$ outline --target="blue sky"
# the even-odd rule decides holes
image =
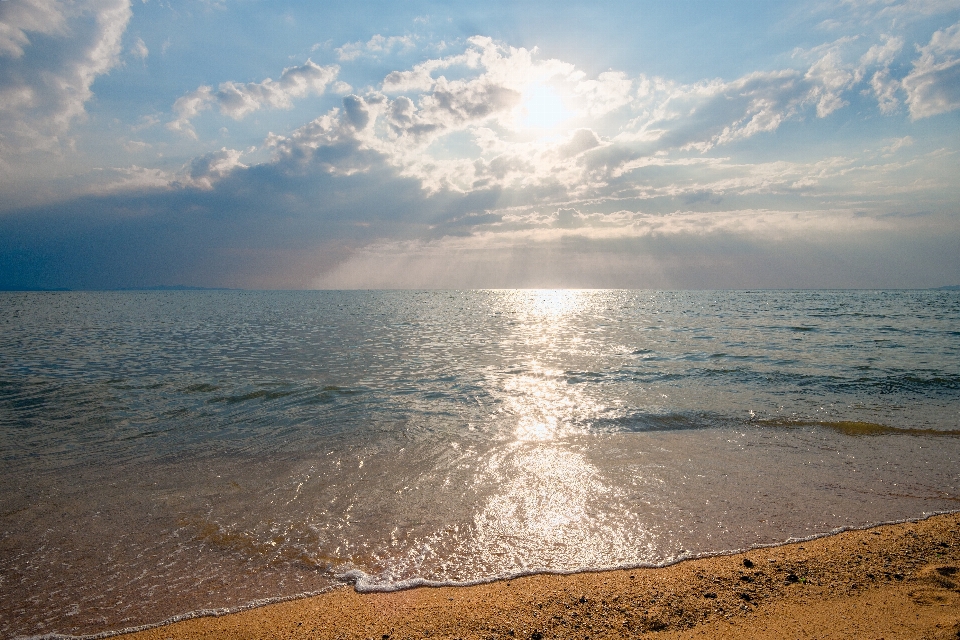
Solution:
[[[840,2],[453,2],[347,3],[240,0],[0,0],[0,288],[109,288],[182,284],[252,288],[523,287],[749,288],[760,287],[929,287],[960,283],[960,0],[848,0]]]

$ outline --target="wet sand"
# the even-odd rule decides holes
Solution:
[[[571,575],[538,575],[472,587],[415,589],[387,594],[359,594],[349,587],[310,598],[280,603],[219,617],[196,618],[122,637],[141,640],[175,638],[374,638],[379,640],[413,638],[619,638],[643,635],[656,638],[903,638],[960,639],[960,512],[913,523],[890,525],[735,555],[688,561],[666,568],[625,570]]]

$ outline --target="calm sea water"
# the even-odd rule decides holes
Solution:
[[[424,583],[463,584],[525,573],[649,565],[960,508],[960,293],[944,291],[785,291],[781,292],[522,291],[2,293],[0,303],[0,635],[93,634],[143,625],[211,609],[230,609],[353,583],[361,590],[386,590]]]

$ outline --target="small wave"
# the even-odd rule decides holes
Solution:
[[[721,416],[703,413],[669,413],[663,414],[641,413],[632,413],[612,418],[603,418],[592,420],[590,426],[591,431],[608,432],[653,432],[707,429],[730,424],[739,424],[739,421],[724,420]]]
[[[243,394],[230,396],[220,396],[210,399],[208,403],[217,403],[222,402],[232,404],[261,399],[266,400],[274,400],[293,395],[298,392],[291,390],[279,390],[271,391],[262,389]]]
[[[327,588],[315,591],[280,597],[258,599],[233,607],[194,610],[173,616],[158,622],[145,624],[116,630],[112,630],[86,635],[76,635],[52,633],[32,636],[14,636],[13,640],[97,640],[145,631],[170,625],[187,620],[208,617],[221,617],[270,605],[313,597],[344,587],[346,585],[333,585]]]
[[[389,593],[421,587],[467,587],[509,580],[535,575],[571,575],[607,571],[665,568],[688,560],[734,555],[760,549],[774,548],[791,544],[807,542],[839,534],[848,531],[863,531],[883,526],[919,522],[941,515],[960,513],[960,509],[924,513],[921,517],[874,522],[859,526],[844,526],[802,537],[791,536],[781,542],[753,544],[746,547],[696,553],[687,551],[669,557],[658,563],[645,562],[616,564],[599,566],[584,566],[567,570],[555,570],[548,568],[531,568],[465,580],[432,580],[420,577],[391,581],[383,581],[368,573],[355,569],[334,575],[342,584],[314,591],[279,597],[257,599],[232,607],[194,610],[173,616],[158,622],[85,635],[76,635],[52,633],[32,636],[15,636],[13,640],[98,640],[148,630],[202,617],[219,617],[279,603],[309,598],[333,591],[351,584],[357,593]]]
[[[860,526],[844,526],[802,537],[791,537],[779,542],[754,544],[747,547],[703,552],[684,552],[670,557],[659,563],[643,562],[596,566],[585,566],[567,570],[555,570],[547,568],[532,568],[467,580],[432,580],[421,578],[414,578],[395,581],[378,581],[376,577],[356,569],[335,575],[337,579],[353,584],[355,590],[359,593],[389,593],[421,587],[468,587],[525,577],[535,575],[573,575],[584,573],[640,569],[655,569],[669,567],[684,561],[715,557],[734,555],[759,549],[774,548],[791,544],[807,542],[839,534],[848,531],[863,531],[883,526],[919,522],[941,515],[960,513],[960,509],[930,512],[918,517],[876,522]]]
[[[917,436],[960,436],[960,430],[954,430],[923,428],[908,428],[896,427],[875,423],[860,421],[822,421],[783,419],[760,419],[751,421],[752,424],[762,427],[780,427],[785,428],[808,427],[819,427],[833,430],[848,436],[870,436],[899,434]]]
[[[185,393],[206,393],[215,391],[219,389],[220,387],[216,385],[208,383],[198,383],[185,387],[182,391]]]

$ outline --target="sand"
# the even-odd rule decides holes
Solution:
[[[359,594],[350,588],[219,617],[196,618],[126,636],[140,640],[174,638],[373,638],[379,640],[411,638],[617,638],[641,636],[660,639],[687,638],[932,638],[960,638],[960,514],[948,514],[913,522],[842,533],[821,539],[726,556],[687,561],[667,568],[626,570],[570,575],[538,575],[472,587],[415,589],[387,594]]]

